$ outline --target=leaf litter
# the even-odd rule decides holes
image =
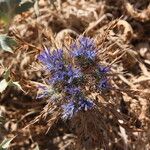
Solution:
[[[11,78],[18,86],[18,81],[25,93],[16,88],[8,87],[0,96],[0,105],[4,107],[5,111],[1,110],[4,118],[3,127],[0,127],[2,137],[0,136],[1,141],[6,137],[10,139],[16,136],[11,143],[10,149],[40,149],[44,150],[49,149],[53,150],[58,149],[62,150],[67,149],[108,149],[113,150],[118,149],[122,150],[133,149],[140,150],[149,149],[150,145],[150,111],[150,44],[150,31],[149,33],[150,21],[149,0],[142,1],[130,0],[104,0],[92,1],[78,0],[74,1],[68,0],[61,1],[57,0],[53,1],[48,1],[40,0],[36,14],[34,8],[26,12],[15,16],[9,28],[8,36],[14,38],[18,43],[17,47],[13,50],[13,54],[0,51],[0,59],[3,59],[3,63],[5,67],[10,68]],[[45,72],[41,71],[41,67],[37,61],[37,57],[42,50],[44,46],[54,48],[63,47],[67,52],[70,45],[80,35],[89,36],[94,39],[99,50],[99,54],[106,65],[111,65],[113,78],[112,83],[115,88],[111,93],[111,96],[106,94],[104,98],[96,93],[92,93],[91,96],[96,98],[99,104],[99,110],[85,113],[81,112],[76,118],[69,122],[65,122],[60,119],[60,110],[54,105],[43,99],[39,100],[36,99],[37,90],[37,86],[44,81],[42,79],[48,76]],[[3,23],[0,22],[0,32],[4,33]],[[0,76],[1,82],[5,79]],[[91,139],[95,140],[92,143]]]

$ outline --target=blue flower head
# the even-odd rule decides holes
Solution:
[[[44,86],[38,86],[38,93],[36,98],[38,99],[48,97],[49,95],[48,89]]]
[[[45,67],[50,73],[49,86],[50,84],[51,89],[44,87],[39,88],[41,92],[38,94],[38,98],[46,97],[50,96],[54,103],[58,100],[57,103],[61,99],[60,103],[63,111],[62,113],[62,117],[64,120],[71,119],[77,112],[82,111],[87,111],[92,109],[96,107],[94,101],[87,98],[85,93],[89,93],[88,89],[92,89],[93,92],[93,86],[96,86],[100,93],[101,91],[109,89],[109,85],[107,76],[110,69],[109,67],[102,66],[98,63],[97,58],[96,47],[94,42],[91,38],[82,36],[72,45],[72,51],[70,56],[73,60],[72,64],[68,59],[67,61],[68,56],[64,58],[64,51],[60,49],[55,50],[51,52],[47,49],[45,48],[44,52],[41,53],[38,57],[39,61],[41,61]],[[95,85],[91,84],[92,88],[89,88],[91,81],[92,79],[94,84],[95,83],[97,84]],[[85,80],[88,80],[88,78],[90,82],[86,83]],[[64,103],[62,104],[65,100],[65,105]],[[74,63],[75,61],[75,65],[74,67]]]
[[[36,98],[38,99],[43,98],[47,98],[54,94],[54,91],[51,86],[38,86],[38,93]]]
[[[44,65],[46,69],[50,71],[54,71],[63,69],[64,65],[63,58],[63,50],[60,49],[56,50],[54,50],[51,54],[49,50],[45,48],[44,52],[41,53],[38,57],[39,61],[41,61]]]
[[[72,101],[67,104],[62,105],[63,110],[62,117],[64,120],[70,119],[79,111],[85,111],[90,110],[96,105],[90,100],[81,99],[83,100],[79,100],[79,101],[75,103],[76,102],[72,102]]]
[[[110,68],[106,66],[107,67],[101,66],[99,68],[99,73],[102,74],[107,74],[110,70]]]
[[[79,38],[79,43],[76,42],[76,43],[72,45],[72,50],[73,48],[72,55],[72,56],[80,59],[85,59],[94,61],[96,57],[95,45],[93,40],[88,37],[83,37],[83,36]]]
[[[79,101],[79,108],[77,109],[82,110],[86,111],[89,110],[93,108],[95,104],[90,100],[87,100],[83,99]]]
[[[70,103],[62,105],[63,110],[62,117],[64,120],[71,119],[77,111],[76,107],[74,102],[70,102]]]
[[[51,83],[55,85],[55,84],[60,83],[69,84],[73,84],[79,79],[83,76],[82,75],[80,71],[80,69],[71,68],[73,67],[70,65],[67,67],[65,66],[63,70],[59,70],[54,72],[51,77],[50,82]]]
[[[62,70],[63,71],[59,70],[55,72],[54,72],[51,77],[50,82],[51,84],[55,85],[59,83],[64,83],[67,76],[67,72]]]
[[[81,92],[80,88],[76,87],[68,86],[65,88],[65,92],[73,97],[79,96],[81,93]]]
[[[74,82],[76,79],[80,79],[82,76],[80,69],[76,69],[75,67],[74,70],[70,64],[67,69],[68,71],[67,72],[68,82],[69,84]]]
[[[106,90],[110,87],[108,81],[108,79],[106,78],[104,78],[100,80],[98,85],[98,89],[102,90]]]

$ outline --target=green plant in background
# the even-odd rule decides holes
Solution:
[[[10,26],[13,19],[15,15],[20,14],[28,10],[32,7],[34,7],[34,9],[37,16],[39,13],[38,8],[38,4],[39,0],[0,0],[0,21],[3,21],[5,25],[5,29],[4,33],[8,33],[9,26]],[[0,93],[1,93],[9,86],[15,86],[22,90],[23,91],[21,87],[18,82],[13,82],[11,78],[10,77],[10,70],[6,68],[5,68],[3,72],[4,73],[0,73],[0,78],[2,78],[2,80],[0,80]],[[12,38],[6,34],[0,34],[0,50],[6,51],[12,53],[13,53],[13,47],[17,45],[16,41]],[[2,64],[1,66],[3,66]]]
[[[13,47],[17,45],[16,41],[12,38],[4,34],[1,34],[0,37],[0,50],[6,51],[12,53],[13,53]]]
[[[8,33],[9,26],[10,26],[13,19],[15,15],[20,14],[28,10],[32,7],[34,7],[34,8],[36,15],[39,15],[39,11],[38,4],[39,0],[0,0],[0,21],[1,21],[5,24],[5,28],[4,33]],[[16,43],[14,39],[5,34],[0,34],[0,50],[8,51],[9,52],[13,53],[12,48],[12,47],[16,45]]]
[[[7,150],[8,149],[11,142],[14,138],[9,138],[11,139],[4,139],[0,145],[0,150]]]
[[[21,86],[18,82],[14,82],[11,78],[10,74],[10,70],[6,68],[3,67],[3,71],[1,75],[0,76],[2,79],[0,82],[0,93],[2,93],[9,85],[9,87],[12,86],[16,87],[21,90],[23,91],[22,87]]]
[[[36,14],[38,15],[38,0],[0,0],[0,19],[4,21],[3,22],[7,25],[7,28],[10,24],[12,20],[15,15],[20,14],[28,10],[32,7],[36,8],[35,9]]]
[[[0,113],[0,128],[2,124],[3,126],[4,121],[4,117],[3,116],[2,117]]]

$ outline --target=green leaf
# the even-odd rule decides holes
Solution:
[[[21,13],[29,10],[29,8],[33,7],[34,3],[34,1],[32,0],[0,0],[0,19],[4,21],[7,24],[11,23],[11,22],[13,18],[16,14],[20,14]]]
[[[32,0],[21,0],[20,5],[21,5],[28,2],[32,2]]]
[[[11,1],[9,0],[0,0],[0,3],[4,2],[9,3]]]
[[[5,24],[6,22],[6,25],[11,24],[11,22],[13,18],[16,14],[21,14],[23,12],[27,11],[32,7],[34,7],[35,12],[38,17],[39,11],[38,5],[39,1],[40,0],[0,0],[0,19],[4,21]]]
[[[0,18],[3,22],[4,20],[4,23],[9,24],[9,23],[12,18],[11,16],[13,15],[12,9],[14,8],[11,6],[10,5],[10,0],[0,0]]]
[[[4,122],[4,117],[0,115],[0,124],[1,126]]]
[[[10,139],[4,139],[0,145],[0,150],[7,150],[8,149],[11,142],[14,138],[14,137]]]
[[[5,80],[7,79],[2,79],[4,80],[0,81],[0,93],[2,93],[7,87],[9,83]]]
[[[14,86],[21,90],[21,91],[25,92],[22,88],[20,84],[18,83],[20,82],[11,82],[10,81],[9,86]]]
[[[15,13],[16,14],[21,14],[23,12],[27,11],[32,7],[34,6],[34,2],[30,1],[27,1],[21,4],[17,7],[16,6]]]
[[[2,76],[3,76],[4,80],[5,78],[7,81],[10,76],[10,70],[6,68],[5,69],[5,70]]]
[[[36,147],[32,150],[40,150],[38,144],[36,142]]]
[[[0,49],[3,49],[1,50],[7,51],[13,53],[13,51],[12,47],[16,45],[17,45],[16,41],[10,37],[4,34],[1,34],[0,37]]]
[[[40,13],[39,10],[39,0],[35,0],[34,7],[35,13],[38,17]]]
[[[5,13],[1,11],[0,12],[0,19],[4,21],[3,22],[7,24],[9,21],[9,16]]]

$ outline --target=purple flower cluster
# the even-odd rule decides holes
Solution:
[[[93,64],[96,59],[96,54],[94,41],[88,37],[80,37],[78,43],[77,42],[72,45],[72,56],[76,58],[77,58],[78,64],[82,67],[87,67]]]
[[[108,79],[107,78],[103,78],[99,81],[98,85],[98,89],[102,90],[106,90],[109,89]]]
[[[95,104],[90,100],[81,99],[80,101],[74,102],[72,101],[66,104],[62,105],[63,110],[64,110],[62,114],[62,117],[64,120],[72,118],[77,112],[81,110],[81,111],[85,111],[89,110],[93,108]]]
[[[98,68],[97,76],[98,78],[98,85],[97,86],[99,90],[103,91],[109,89],[110,85],[109,87],[109,80],[107,76],[107,75],[110,71],[110,68],[108,67],[101,66],[99,67]]]
[[[38,86],[38,90],[39,88],[37,96],[38,99],[45,97],[45,98],[50,96],[52,93],[51,89],[50,89],[46,86]]]
[[[70,54],[70,57],[75,60],[76,63],[70,64],[67,61],[64,56],[64,51],[60,49],[51,52],[47,49],[42,53],[38,56],[39,61],[41,61],[48,72],[50,72],[50,78],[48,84],[50,84],[53,89],[53,91],[58,91],[63,94],[64,103],[61,102],[63,112],[62,113],[62,117],[64,120],[72,118],[77,112],[81,111],[85,111],[93,109],[95,107],[95,103],[85,95],[86,80],[87,75],[84,71],[84,67],[92,69],[94,66],[94,69],[96,73],[95,77],[96,81],[95,83],[97,88],[100,90],[104,90],[108,88],[108,82],[107,75],[110,70],[109,68],[104,66],[100,66],[97,62],[96,47],[94,41],[88,37],[80,37],[78,41],[74,43],[71,47],[72,50]],[[47,88],[42,88],[43,92],[44,93],[39,95],[40,98],[46,96],[46,97],[50,95],[50,93]],[[91,72],[91,76],[95,76],[92,74]]]
[[[60,70],[62,70],[64,66],[63,57],[63,50],[60,49],[56,50],[54,50],[51,54],[49,50],[45,48],[45,51],[38,56],[38,58],[44,65],[47,70],[52,72]]]
[[[73,68],[70,66],[65,67],[65,65],[63,70],[58,70],[54,72],[53,72],[52,76],[50,80],[50,84],[51,82],[54,86],[55,85],[58,83],[66,84],[70,84],[74,83],[82,77],[82,75],[80,71],[80,69]]]

